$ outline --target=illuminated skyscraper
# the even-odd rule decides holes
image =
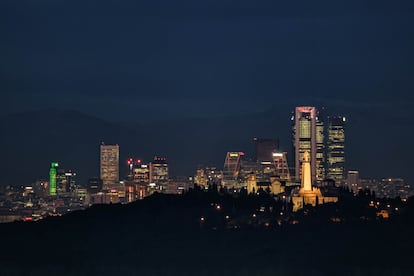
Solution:
[[[316,120],[316,179],[317,181],[321,181],[325,179],[326,173],[326,160],[325,151],[326,147],[325,140],[325,128],[324,123],[320,117],[317,117]]]
[[[347,183],[349,190],[353,192],[353,193],[357,193],[360,186],[359,171],[348,171],[347,179]]]
[[[165,191],[168,185],[169,177],[169,172],[168,165],[167,161],[165,157],[159,157],[155,156],[153,161],[149,164],[150,166],[149,170],[150,184],[155,184],[158,189],[162,191]]]
[[[56,184],[57,194],[60,195],[66,193],[74,192],[77,188],[76,182],[75,181],[76,173],[71,170],[59,169],[57,171],[56,180]]]
[[[339,184],[344,181],[345,175],[345,133],[344,129],[346,118],[341,116],[328,116],[328,124],[327,137],[328,135],[327,144],[327,177],[333,180]]]
[[[291,178],[288,165],[286,156],[288,152],[274,152],[272,155],[275,168],[275,176],[280,180],[284,180],[289,181],[292,179]]]
[[[225,187],[231,188],[233,187],[237,188],[238,186],[238,178],[240,170],[241,163],[241,159],[244,155],[244,153],[242,152],[227,152],[223,170],[223,174],[222,183]]]
[[[55,196],[56,194],[56,184],[57,170],[58,166],[59,166],[57,162],[52,162],[49,174],[50,177],[49,182],[50,183],[49,188],[49,193],[51,196]]]
[[[109,185],[119,182],[119,145],[108,145],[102,144],[100,147],[100,171],[101,177],[103,184],[104,189],[107,189]]]
[[[137,162],[137,163],[133,168],[133,179],[134,183],[138,184],[147,185],[149,184],[149,177],[150,179],[149,172],[149,166],[146,164],[142,164],[141,162]]]
[[[311,182],[323,180],[325,176],[324,139],[324,124],[318,117],[318,113],[315,107],[301,106],[303,107],[296,107],[295,113],[292,117],[292,121],[294,121],[293,129],[293,144],[295,151],[295,176],[296,180],[300,180],[302,177],[302,168],[301,163],[303,159],[303,155],[305,151],[308,151],[310,156],[311,176]]]

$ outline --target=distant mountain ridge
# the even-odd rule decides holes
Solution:
[[[52,110],[13,114],[0,119],[1,130],[3,134],[0,138],[1,144],[6,145],[4,153],[6,157],[1,160],[2,175],[1,179],[3,184],[21,185],[29,183],[34,180],[48,177],[49,163],[53,161],[60,162],[63,168],[74,169],[84,179],[98,174],[99,147],[100,141],[117,142],[123,131],[120,126],[79,112],[63,110]]]
[[[152,114],[138,114],[136,118],[126,118],[127,122],[113,122],[76,111],[52,109],[12,114],[0,118],[0,144],[3,148],[0,160],[0,185],[27,185],[38,179],[47,179],[50,162],[57,161],[63,168],[77,170],[79,183],[85,184],[88,178],[99,176],[99,146],[101,142],[120,145],[120,163],[121,177],[125,174],[126,166],[123,161],[130,157],[139,158],[148,163],[156,155],[167,157],[172,175],[192,175],[198,165],[215,165],[220,169],[223,165],[226,151],[245,151],[248,157],[253,155],[252,137],[280,138],[281,150],[289,152],[288,160],[292,162],[290,107],[282,106],[258,113],[247,113],[243,115],[208,118],[166,119],[161,121],[147,120]],[[359,169],[362,177],[376,175],[380,177],[403,177],[410,181],[407,159],[410,155],[409,151],[403,150],[409,144],[400,125],[394,125],[386,131],[380,129],[384,121],[374,120],[378,115],[367,112],[350,119],[346,129],[346,155],[349,169]],[[402,165],[391,167],[386,162],[397,162]],[[385,147],[384,141],[391,141]]]
[[[253,115],[249,114],[241,117],[203,118],[158,121],[147,123],[123,123],[111,122],[76,111],[50,109],[46,110],[13,114],[0,118],[0,124],[1,132],[0,143],[5,146],[4,156],[1,160],[1,184],[19,185],[28,184],[37,179],[48,178],[49,163],[53,161],[59,162],[63,168],[72,169],[78,172],[79,180],[84,183],[89,177],[98,176],[99,172],[99,146],[101,142],[120,144],[121,178],[126,169],[122,161],[129,157],[137,157],[149,162],[154,155],[166,156],[170,164],[172,174],[185,175],[191,175],[198,165],[209,165],[214,164],[221,168],[226,151],[237,150],[247,151],[251,156],[253,152],[252,138],[261,133],[267,137],[279,137],[273,122],[278,120],[267,113],[262,113]]]

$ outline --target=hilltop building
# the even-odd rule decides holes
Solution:
[[[306,205],[310,205],[315,206],[319,204],[322,204],[330,202],[338,202],[338,196],[328,195],[322,195],[320,188],[312,187],[311,166],[310,155],[308,151],[305,151],[303,155],[302,168],[301,188],[292,191],[292,195],[293,211],[295,212],[302,208]]]

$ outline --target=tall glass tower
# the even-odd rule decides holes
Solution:
[[[56,192],[57,188],[56,186],[57,180],[57,170],[58,166],[59,166],[57,162],[52,162],[51,165],[49,173],[49,194],[52,196],[54,196],[58,193]]]
[[[103,185],[104,189],[109,187],[107,185],[116,184],[119,180],[119,145],[108,145],[102,144],[100,147],[100,170],[101,180],[103,181]]]
[[[339,184],[344,181],[345,177],[345,126],[346,118],[342,116],[328,116],[327,145],[327,177],[333,180]]]
[[[293,143],[295,154],[295,176],[296,180],[300,180],[302,177],[302,166],[303,154],[308,151],[309,155],[309,159],[311,168],[311,182],[323,180],[325,176],[324,133],[324,122],[318,118],[318,113],[316,107],[302,106],[300,107],[296,107],[294,115],[292,117],[293,125],[292,129],[293,139]]]

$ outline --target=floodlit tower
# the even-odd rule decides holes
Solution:
[[[305,151],[303,155],[302,170],[301,188],[303,188],[303,191],[312,191],[311,169],[310,156],[308,151]]]
[[[108,145],[102,144],[100,147],[100,171],[104,189],[108,188],[108,185],[114,184],[119,181],[119,145]]]
[[[335,180],[338,184],[344,181],[345,175],[345,131],[344,129],[346,120],[345,117],[339,116],[328,116],[328,123],[327,156],[327,177],[333,180]]]
[[[51,196],[55,196],[57,194],[56,191],[56,184],[57,170],[58,166],[59,166],[57,162],[52,162],[51,165],[49,173],[50,178],[49,181],[49,193]]]

